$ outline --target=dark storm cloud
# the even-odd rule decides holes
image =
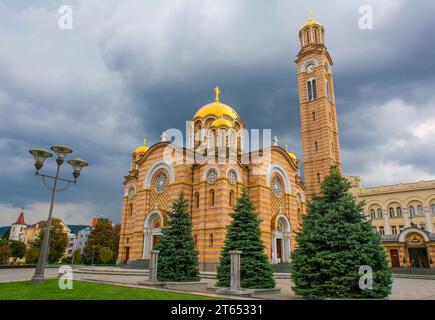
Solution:
[[[361,176],[367,184],[387,183],[435,177],[433,140],[435,136],[434,93],[435,49],[428,30],[435,30],[435,4],[431,1],[237,1],[143,1],[85,0],[70,2],[74,9],[74,30],[60,31],[57,27],[59,15],[54,1],[26,2],[11,1],[0,4],[0,118],[0,160],[8,165],[1,168],[0,209],[7,213],[0,217],[0,225],[10,223],[18,207],[28,206],[35,219],[44,217],[48,194],[33,176],[32,161],[26,153],[30,147],[64,143],[72,146],[80,156],[90,161],[91,166],[84,171],[79,184],[59,196],[58,212],[72,223],[88,221],[92,215],[106,214],[118,222],[121,204],[122,178],[128,171],[130,153],[146,136],[151,143],[158,142],[161,132],[169,128],[185,129],[185,121],[191,119],[197,108],[213,100],[213,87],[220,85],[222,90],[221,100],[237,109],[248,128],[271,128],[283,147],[287,143],[300,157],[301,151],[296,67],[294,63],[299,47],[297,35],[309,8],[326,29],[327,45],[335,62],[334,75],[345,173]],[[374,30],[360,31],[358,7],[366,4],[374,6]],[[65,175],[70,175],[69,168],[64,168]]]

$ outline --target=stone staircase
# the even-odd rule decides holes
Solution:
[[[280,264],[276,264],[272,265],[272,269],[274,273],[290,273],[291,269],[291,263],[278,263]]]
[[[119,267],[127,269],[149,269],[149,260],[147,259],[140,259],[136,260],[127,262],[127,264],[119,264]]]

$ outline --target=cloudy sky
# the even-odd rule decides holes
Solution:
[[[143,1],[93,0],[59,1],[1,0],[0,5],[0,177],[0,226],[13,223],[21,207],[25,207],[27,223],[46,218],[50,193],[34,175],[33,160],[27,152],[32,147],[48,147],[54,144],[66,144],[75,150],[74,154],[90,161],[77,185],[58,195],[54,213],[70,224],[88,223],[93,215],[103,215],[119,222],[123,176],[128,173],[130,153],[147,137],[151,144],[158,142],[162,131],[169,128],[183,128],[199,107],[213,100],[213,89],[218,83],[222,89],[222,101],[236,108],[248,128],[272,128],[281,145],[287,144],[301,157],[301,150],[296,70],[294,61],[299,49],[297,32],[306,20],[308,8],[312,10],[314,18],[323,24],[327,32],[327,46],[335,62],[334,71],[342,153],[345,175],[361,175],[365,186],[371,186],[435,178],[435,44],[433,40],[435,4],[432,0],[351,0],[289,0],[275,1],[251,0]],[[371,5],[374,11],[373,30],[360,30],[358,9],[363,5]],[[60,5],[70,5],[73,10],[73,29],[59,29]],[[68,178],[72,171],[65,165],[62,174]],[[47,165],[44,172],[53,172],[55,166]]]

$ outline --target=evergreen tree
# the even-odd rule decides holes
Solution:
[[[294,284],[293,288],[296,294],[311,298],[323,298],[327,297],[340,298],[378,298],[387,297],[391,291],[391,273],[387,265],[386,255],[381,243],[380,236],[374,232],[370,223],[363,214],[364,203],[357,203],[350,191],[351,184],[346,178],[342,177],[334,166],[323,182],[321,195],[313,197],[313,201],[308,204],[308,214],[304,217],[301,232],[296,235],[297,247],[292,256],[292,271],[291,276]],[[361,266],[371,266],[373,273],[373,289],[360,289],[359,282],[362,275],[358,272]]]
[[[192,235],[192,223],[191,216],[188,211],[188,203],[184,198],[184,194],[180,193],[178,200],[173,203],[171,212],[166,212],[169,218],[162,230],[162,235],[160,241],[156,249],[159,250],[157,277],[159,281],[174,281],[178,282],[199,281],[198,255]]]
[[[234,211],[230,216],[234,219],[227,228],[226,239],[220,257],[220,263],[217,269],[217,287],[230,287],[230,271],[231,259],[229,251],[234,250],[241,250],[241,287],[254,289],[271,288],[275,288],[275,282],[272,269],[264,250],[265,248],[263,241],[261,239],[260,222],[255,211],[254,206],[249,197],[247,189],[244,188],[241,196],[237,201]]]

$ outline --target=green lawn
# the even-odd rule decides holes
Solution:
[[[216,298],[195,295],[174,293],[161,291],[127,287],[112,285],[78,281],[74,281],[72,290],[67,289],[63,290],[59,289],[57,279],[47,280],[43,285],[32,285],[29,281],[6,283],[0,283],[0,300],[215,300]]]

